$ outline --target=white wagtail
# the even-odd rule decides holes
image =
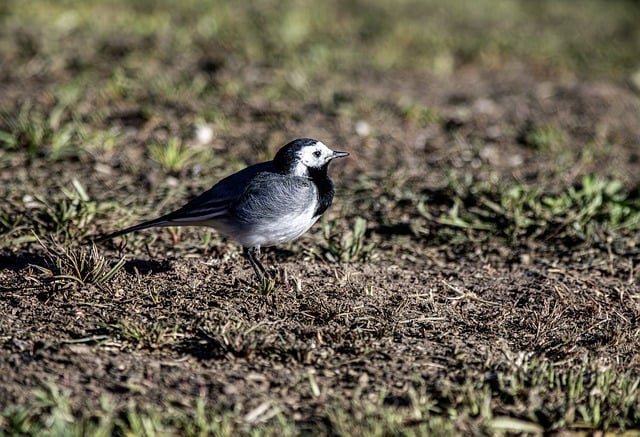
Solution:
[[[155,219],[99,237],[96,241],[102,241],[135,231],[157,226],[206,226],[213,227],[224,236],[233,238],[243,246],[243,252],[253,268],[259,282],[263,281],[266,270],[259,259],[260,247],[267,247],[294,240],[306,232],[331,205],[334,194],[334,186],[327,173],[329,163],[336,158],[348,156],[347,152],[333,151],[319,141],[307,138],[299,138],[285,145],[277,152],[273,160],[250,166],[221,180],[208,190],[179,209]]]

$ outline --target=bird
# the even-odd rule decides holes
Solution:
[[[334,185],[328,174],[328,166],[334,159],[349,156],[348,152],[334,151],[319,140],[308,138],[298,138],[281,147],[272,160],[251,165],[222,179],[206,191],[176,210],[160,217],[98,237],[93,242],[100,242],[133,232],[155,227],[176,226],[203,226],[215,228],[221,235],[237,241],[243,248],[243,254],[249,262],[259,283],[263,283],[267,272],[259,258],[261,247],[270,247],[297,239],[307,231],[331,205],[334,197]]]

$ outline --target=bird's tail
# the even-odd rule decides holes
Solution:
[[[91,241],[94,243],[99,243],[125,234],[153,227],[172,226],[196,226],[207,225],[207,221],[216,217],[220,217],[226,213],[226,206],[227,200],[222,201],[218,200],[209,204],[205,205],[204,214],[202,205],[195,203],[190,203],[179,209],[155,219],[148,221],[108,234],[99,236]]]
[[[168,220],[162,217],[156,219],[145,222],[120,230],[104,235],[100,235],[93,239],[93,243],[99,243],[122,235],[141,230],[153,227],[164,226],[169,226],[172,224]]]

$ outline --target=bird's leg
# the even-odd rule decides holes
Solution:
[[[248,248],[244,248],[244,255],[249,261],[256,275],[258,282],[261,283],[264,281],[264,276],[267,275],[265,268],[261,262],[258,257],[260,253],[260,246],[253,246]]]

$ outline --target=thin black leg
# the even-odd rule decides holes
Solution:
[[[244,255],[249,261],[256,275],[258,282],[262,283],[266,274],[266,270],[258,257],[260,253],[260,246],[252,246],[254,247],[244,248]]]

